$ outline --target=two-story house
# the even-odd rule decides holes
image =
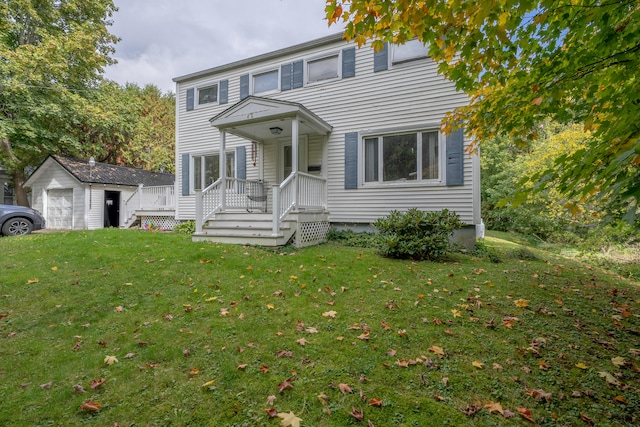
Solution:
[[[446,113],[468,102],[466,95],[455,90],[454,84],[444,79],[420,42],[412,41],[402,45],[388,45],[377,53],[369,47],[357,48],[337,34],[254,57],[175,78],[177,102],[176,145],[176,220],[196,220],[194,239],[248,244],[281,245],[293,238],[296,245],[302,246],[322,241],[330,226],[368,229],[372,222],[394,210],[406,210],[413,207],[423,210],[453,209],[468,226],[458,237],[468,243],[475,240],[475,225],[480,223],[479,156],[464,153],[469,141],[460,130],[447,136],[439,128]]]

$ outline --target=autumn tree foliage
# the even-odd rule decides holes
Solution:
[[[370,41],[373,48],[380,49],[384,43],[402,43],[417,37],[427,45],[432,59],[438,63],[439,71],[470,97],[469,105],[455,110],[446,119],[445,130],[460,122],[480,142],[503,134],[525,145],[539,137],[538,123],[547,116],[560,123],[579,122],[585,131],[591,131],[594,137],[586,147],[556,159],[543,176],[558,179],[560,190],[568,196],[598,197],[611,202],[624,202],[631,217],[635,214],[640,198],[640,126],[637,119],[640,115],[640,37],[640,2],[635,0],[506,0],[473,2],[436,0],[413,1],[377,0],[326,0],[326,15],[330,24],[345,22],[345,37],[361,46]],[[548,179],[540,179],[535,189],[544,188]]]

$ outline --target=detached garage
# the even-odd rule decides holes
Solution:
[[[120,227],[125,222],[125,211],[121,208],[126,200],[138,190],[139,186],[169,186],[174,184],[174,174],[160,173],[96,162],[92,165],[89,161],[53,155],[48,157],[26,181],[25,186],[32,189],[32,207],[45,215],[47,228],[60,229],[96,229],[106,227]]]

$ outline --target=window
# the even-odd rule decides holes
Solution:
[[[339,77],[338,71],[339,59],[339,54],[307,62],[308,78],[309,83],[331,79]]]
[[[220,178],[219,159],[219,154],[215,154],[211,155],[193,156],[193,190],[203,190]],[[227,177],[235,177],[235,156],[233,152],[230,152],[226,154],[227,156]]]
[[[440,179],[439,156],[439,131],[421,131],[415,132],[365,137],[363,142],[364,166],[364,183],[379,183],[417,181],[434,181]]]
[[[428,48],[424,43],[417,39],[413,39],[402,44],[394,45],[392,51],[392,63],[395,64],[409,61],[428,57]]]
[[[202,105],[210,103],[216,103],[218,100],[218,84],[197,89],[198,90],[198,105]]]
[[[253,94],[268,92],[278,90],[279,72],[278,69],[253,75]]]

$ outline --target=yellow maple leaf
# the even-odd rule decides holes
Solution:
[[[273,309],[275,308],[273,304],[267,304],[267,308],[269,309]]]
[[[114,356],[109,356],[109,355],[105,357],[104,362],[105,364],[109,365],[113,365],[113,364],[118,362],[118,359]]]
[[[472,362],[472,364],[473,366],[479,369],[483,369],[484,365],[484,363],[480,361],[476,360]]]
[[[337,313],[336,311],[332,310],[330,311],[329,311],[322,313],[322,316],[325,317],[335,318]]]
[[[56,266],[54,266],[52,267],[51,268],[52,271],[57,271],[58,269],[58,267]]]
[[[529,306],[529,301],[524,299],[519,299],[515,301],[514,302],[515,306],[521,308],[525,308]]]
[[[451,311],[453,315],[454,318],[459,317],[463,316],[462,315],[462,314],[459,310],[455,309],[451,309]]]
[[[300,423],[302,420],[301,418],[297,417],[294,413],[290,411],[289,413],[278,413],[277,416],[282,419],[281,420],[280,425],[283,427],[300,427]]]
[[[588,369],[588,366],[583,363],[578,363],[574,365],[576,366],[576,367],[580,369]]]
[[[489,401],[485,406],[485,408],[489,410],[489,413],[492,413],[497,412],[502,415],[504,415],[504,411],[500,403],[496,402]]]
[[[622,357],[618,356],[611,359],[611,361],[615,366],[620,367],[625,365],[626,364],[626,360]]]

